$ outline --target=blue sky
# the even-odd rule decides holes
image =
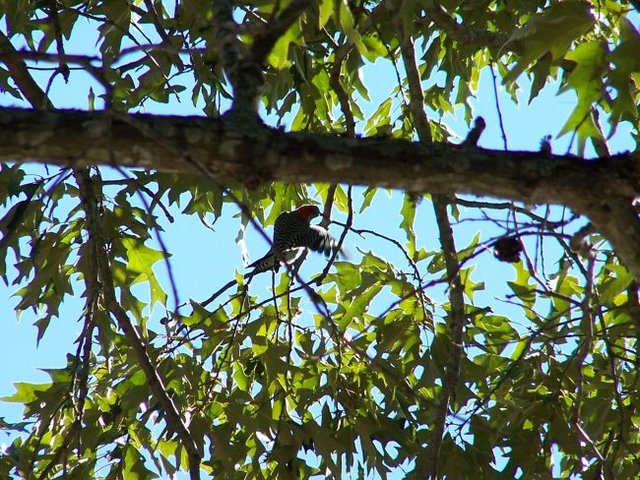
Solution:
[[[232,207],[226,207],[226,214],[213,225],[213,231],[204,227],[197,218],[172,211],[175,221],[172,225],[158,212],[165,231],[163,238],[168,250],[173,253],[171,263],[182,301],[190,299],[203,300],[231,278],[236,270],[243,271],[241,253],[234,240],[240,224]],[[40,344],[36,345],[35,313],[26,312],[17,320],[14,308],[18,301],[13,295],[17,287],[0,285],[0,318],[3,333],[0,337],[0,397],[12,394],[16,381],[47,382],[48,376],[37,369],[59,367],[66,364],[66,353],[74,351],[74,341],[82,326],[78,321],[82,313],[81,290],[76,291],[77,297],[65,305]],[[525,104],[529,92],[523,87],[520,106],[515,104],[499,85],[499,99],[510,150],[537,150],[541,137],[560,131],[576,101],[570,92],[557,96],[558,85],[550,85],[529,105]],[[355,226],[359,228],[373,228],[404,241],[404,235],[399,228],[402,193],[380,191],[372,207],[356,217]],[[479,143],[481,147],[502,149],[503,145],[496,109],[490,72],[486,69],[481,78],[478,98],[472,101],[474,116],[483,115],[488,125]],[[495,305],[495,297],[505,293],[505,281],[515,277],[513,266],[494,261],[488,251],[478,258],[475,276],[487,284],[487,290],[478,293],[477,302]],[[60,76],[52,83],[51,96],[56,107],[87,109],[90,77],[74,69],[67,85]],[[371,89],[371,104],[361,106],[365,114],[371,114],[395,85],[395,75],[389,63],[380,61],[363,70],[364,81]],[[437,250],[439,245],[431,207],[427,201],[419,206],[416,222],[418,244],[429,250]],[[395,262],[402,262],[402,256],[383,242],[348,235],[346,245],[351,254],[350,261],[358,262],[358,249],[370,250]],[[163,105],[148,103],[142,111],[149,113],[188,115],[201,115],[201,105],[192,106],[188,89],[181,101]],[[67,45],[67,53],[94,54],[95,31],[86,25]],[[500,233],[487,223],[481,224],[471,222],[456,229],[456,238],[459,248],[467,245],[476,232],[481,231],[484,239]],[[260,257],[269,246],[250,226],[246,236],[251,260]],[[612,151],[619,151],[631,148],[629,126],[622,124],[611,142]],[[444,121],[462,139],[468,131],[460,113],[444,117]],[[323,259],[316,256],[305,262],[302,276],[307,277],[323,268]],[[18,406],[0,402],[0,417],[17,418],[22,410]],[[563,153],[567,150],[570,135],[552,141],[554,152]],[[252,292],[267,291],[271,280],[266,276],[252,283]],[[7,94],[0,94],[0,106],[28,106]],[[50,72],[42,71],[33,73],[42,86],[46,85]],[[159,263],[155,269],[164,285],[168,286],[165,267]],[[442,289],[434,289],[430,294],[442,301]],[[105,167],[105,175],[117,178],[120,174]],[[355,188],[356,206],[363,188]],[[9,442],[3,431],[0,435],[0,444]],[[330,230],[339,235],[340,229],[334,226]],[[509,315],[509,307],[503,304],[504,311]],[[344,219],[336,212],[336,219]]]

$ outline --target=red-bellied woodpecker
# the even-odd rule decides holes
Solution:
[[[314,205],[304,205],[293,211],[281,213],[277,218],[275,222],[272,248],[266,255],[249,265],[248,268],[254,268],[245,276],[246,280],[259,273],[273,269],[277,271],[281,263],[292,264],[306,248],[323,253],[327,256],[338,249],[337,241],[322,226],[309,224],[312,219],[321,215],[319,208]]]

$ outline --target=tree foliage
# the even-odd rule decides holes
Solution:
[[[340,149],[358,148],[371,138],[391,152],[412,141],[427,147],[456,138],[444,119],[458,116],[471,128],[461,151],[473,159],[484,121],[472,121],[480,77],[489,72],[515,102],[532,102],[547,87],[574,92],[575,103],[562,129],[550,133],[569,136],[576,165],[597,164],[585,158],[594,151],[604,176],[608,160],[616,172],[609,140],[626,125],[627,159],[637,160],[640,35],[638,1],[0,1],[0,85],[4,95],[28,102],[44,122],[40,141],[50,147],[57,142],[44,127],[55,112],[54,91],[67,88],[61,81],[88,74],[87,110],[105,110],[108,128],[86,121],[78,144],[116,169],[83,166],[81,157],[72,166],[27,166],[23,148],[0,167],[0,274],[5,284],[16,290],[16,312],[33,312],[38,340],[55,335],[61,307],[82,297],[75,351],[69,352],[64,367],[47,370],[48,383],[17,383],[8,401],[24,405],[22,419],[2,419],[1,427],[9,436],[0,458],[0,476],[25,478],[163,478],[187,470],[191,478],[387,477],[390,474],[412,478],[635,478],[640,474],[636,369],[640,323],[635,172],[622,194],[616,184],[593,180],[603,204],[593,209],[567,181],[567,205],[531,205],[509,200],[408,190],[394,193],[393,202],[378,187],[385,182],[377,177],[367,189],[342,183],[271,183],[264,173],[276,169],[285,146],[254,159],[244,179],[204,164],[185,153],[201,136],[225,136],[219,147],[229,157],[245,158],[235,139],[270,130],[262,120],[289,131],[276,134],[294,139],[293,131],[322,134],[318,144],[349,138]],[[323,206],[331,231],[350,249],[349,258],[332,257],[315,271],[299,265],[249,285],[230,272],[216,272],[216,283],[229,282],[207,300],[191,298],[190,284],[176,280],[162,239],[176,216],[196,216],[204,225],[237,215],[240,247],[249,226],[266,236],[278,213],[309,201]],[[185,101],[222,123],[209,133],[184,129],[184,139],[168,124],[163,134],[130,114]],[[115,145],[122,124],[191,166],[191,174],[118,165],[154,165],[136,141],[130,141],[130,152],[117,154],[97,143],[93,151],[91,131]],[[522,172],[550,180],[526,187],[536,191],[536,199],[563,199],[563,179],[575,178],[570,158],[550,178],[548,162],[528,162]],[[377,79],[361,76],[364,69],[378,63],[395,77],[394,86],[370,109]],[[98,43],[94,53],[86,54],[81,38],[86,29],[98,29]],[[396,217],[376,215],[375,229],[359,219],[394,204]],[[496,195],[520,185],[496,172]],[[341,172],[338,153],[321,165],[328,171]],[[442,154],[453,175],[467,168]],[[552,156],[550,139],[542,139],[539,156]],[[417,233],[427,231],[439,240],[436,246]],[[15,139],[29,126],[15,124]],[[564,207],[585,204],[579,212]]]

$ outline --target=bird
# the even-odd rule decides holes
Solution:
[[[252,263],[246,268],[253,268],[245,277],[246,281],[256,274],[271,270],[278,271],[281,263],[291,264],[300,256],[305,249],[323,253],[327,257],[338,250],[338,243],[323,226],[310,224],[311,220],[322,215],[317,205],[305,204],[292,211],[282,213],[275,219],[272,248],[264,256]]]

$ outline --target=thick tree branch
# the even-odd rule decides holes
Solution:
[[[547,154],[543,152],[502,151],[442,143],[425,144],[385,138],[363,138],[351,139],[330,135],[294,132],[288,133],[266,127],[255,129],[251,134],[237,130],[233,122],[202,117],[131,115],[132,122],[110,117],[110,113],[67,110],[43,112],[22,109],[0,108],[0,161],[53,163],[68,166],[106,165],[111,162],[110,149],[119,165],[185,173],[197,173],[197,168],[187,159],[194,159],[222,178],[231,177],[245,184],[260,184],[272,181],[295,182],[325,182],[330,181],[450,194],[463,193],[509,198],[529,203],[560,203],[579,210],[609,203],[608,198],[630,198],[640,194],[640,155],[629,153],[589,160],[573,156]],[[177,158],[174,151],[167,151],[166,143],[185,153],[182,158]]]
[[[640,193],[640,157],[630,153],[590,160],[541,152],[508,152],[482,149],[474,146],[439,143],[422,144],[390,139],[352,139],[310,133],[287,133],[260,126],[249,132],[231,121],[193,117],[134,115],[135,122],[154,134],[143,134],[141,129],[106,113],[71,111],[42,112],[18,109],[0,109],[0,161],[51,163],[70,166],[107,165],[115,158],[119,165],[196,174],[197,170],[192,160],[206,167],[221,180],[232,178],[250,187],[272,181],[295,182],[339,182],[447,194],[465,193],[510,199],[531,204],[541,203],[562,204],[590,217],[596,227],[606,235],[636,278],[640,278],[640,250],[637,245],[640,222],[630,201]],[[185,153],[180,158],[175,155],[176,148]]]

